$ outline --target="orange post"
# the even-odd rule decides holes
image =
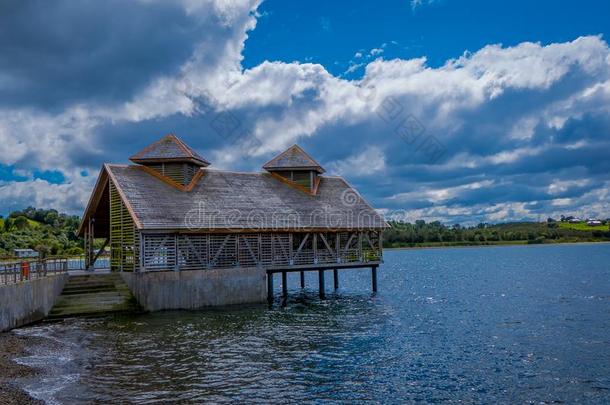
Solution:
[[[30,277],[30,269],[29,262],[23,261],[21,263],[21,270],[22,278],[28,280]]]

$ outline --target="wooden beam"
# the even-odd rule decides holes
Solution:
[[[313,236],[313,260],[314,264],[316,264],[320,261],[318,260],[317,245],[317,233],[314,233]]]
[[[340,233],[338,232],[336,232],[336,240],[335,245],[336,255],[336,259],[337,263],[339,263],[341,262],[341,258],[340,237]]]
[[[374,265],[379,265],[382,263],[379,261],[375,261],[373,262],[362,262],[334,263],[313,265],[311,264],[304,265],[282,266],[270,266],[266,267],[266,271],[270,272],[279,273],[283,271],[291,272],[310,271],[317,271],[322,269],[327,270],[331,270],[334,268],[342,269],[355,268],[369,268]]]
[[[332,256],[335,256],[335,252],[334,251],[330,246],[326,238],[325,238],[323,233],[319,233],[319,235],[327,249]]]
[[[102,252],[103,252],[105,248],[108,244],[110,240],[110,238],[106,238],[103,245],[102,246],[99,250],[98,252],[93,258],[89,266],[93,268],[96,261],[99,257]]]

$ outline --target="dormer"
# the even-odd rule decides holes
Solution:
[[[280,178],[312,194],[316,194],[317,187],[319,182],[319,177],[325,170],[301,148],[295,144],[286,150],[263,165],[263,169]]]
[[[130,157],[131,161],[153,170],[157,174],[169,179],[182,186],[186,186],[190,184],[192,180],[198,172],[200,168],[209,166],[210,163],[185,144],[173,134],[169,134]]]

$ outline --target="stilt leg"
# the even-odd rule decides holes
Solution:
[[[334,290],[338,290],[339,286],[338,271],[338,269],[333,269],[334,285]]]
[[[300,282],[302,290],[304,287],[305,289],[305,273],[306,272],[302,271],[300,273]]]
[[[268,304],[272,306],[273,300],[273,273],[267,273],[267,296]]]
[[[324,299],[325,297],[325,293],[324,274],[324,270],[320,270],[318,271],[319,279],[319,295],[321,299]]]
[[[287,281],[287,272],[283,271],[282,274],[282,306],[286,306],[287,298],[288,294]]]
[[[372,273],[372,288],[373,292],[377,292],[377,266],[373,266],[371,269]]]

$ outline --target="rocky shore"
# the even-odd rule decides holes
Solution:
[[[21,336],[11,333],[0,333],[0,404],[7,405],[16,405],[43,404],[44,402],[33,398],[20,388],[14,382],[16,378],[29,377],[37,375],[38,371],[30,367],[19,364],[13,361],[14,358],[26,355],[26,349],[31,345],[38,344],[42,338]]]

